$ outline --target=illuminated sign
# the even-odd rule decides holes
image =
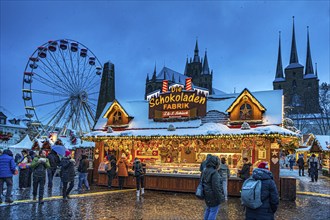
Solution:
[[[201,117],[205,116],[206,112],[206,106],[207,98],[205,94],[197,91],[191,90],[188,91],[179,86],[172,86],[168,92],[162,93],[159,96],[151,97],[149,101],[149,119],[159,119],[180,118],[194,118]]]

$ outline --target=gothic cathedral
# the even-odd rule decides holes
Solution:
[[[207,52],[205,52],[204,59],[201,59],[199,55],[198,42],[196,42],[194,53],[194,57],[188,62],[188,58],[187,58],[185,67],[184,74],[179,73],[172,70],[164,66],[161,71],[157,75],[156,70],[156,66],[151,79],[150,80],[148,74],[146,79],[145,94],[145,100],[149,93],[154,92],[154,91],[162,88],[162,80],[168,80],[170,84],[175,83],[179,83],[184,84],[187,77],[191,77],[193,82],[194,86],[201,87],[209,90],[209,94],[213,94],[212,80],[213,72],[209,67],[208,63]]]
[[[283,73],[282,61],[281,52],[281,35],[279,39],[278,58],[275,79],[273,82],[273,89],[278,90],[282,89],[284,97],[284,110],[286,114],[305,114],[318,113],[320,112],[319,97],[319,80],[317,74],[317,69],[315,69],[315,74],[314,72],[311,54],[309,36],[309,31],[307,28],[307,44],[306,65],[304,71],[304,66],[299,63],[297,50],[295,36],[295,31],[294,20],[293,22],[293,27],[291,48],[290,61],[289,65],[284,69],[285,75]]]

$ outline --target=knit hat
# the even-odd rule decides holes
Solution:
[[[126,158],[126,154],[124,153],[122,153],[121,158]]]
[[[264,169],[268,169],[268,163],[266,162],[261,162],[258,166],[258,168]]]
[[[72,154],[71,153],[69,150],[66,150],[65,153],[65,157],[67,157]]]

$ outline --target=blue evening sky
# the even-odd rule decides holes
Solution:
[[[115,64],[116,82],[116,98],[121,99],[144,99],[146,73],[152,74],[156,62],[158,72],[164,65],[183,74],[187,56],[192,57],[196,39],[198,38],[200,56],[204,56],[205,49],[207,49],[209,65],[214,72],[213,87],[228,93],[242,91],[245,87],[252,91],[272,90],[276,67],[278,46],[278,32],[282,31],[282,55],[283,69],[289,64],[292,32],[292,16],[295,16],[296,39],[299,61],[305,67],[307,40],[307,26],[309,26],[312,58],[314,67],[316,61],[320,82],[329,82],[329,24],[330,10],[329,1],[155,1],[5,1],[1,0],[1,44],[0,105],[10,111],[12,117],[25,114],[21,91],[24,70],[29,58],[36,48],[49,40],[72,39],[84,44],[95,54],[102,64],[109,60]]]

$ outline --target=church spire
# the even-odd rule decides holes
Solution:
[[[156,64],[155,62],[154,72],[153,73],[152,80],[155,81],[156,79]]]
[[[307,49],[306,62],[305,75],[310,74],[314,74],[313,66],[312,61],[310,48],[309,33],[309,28],[307,25]]]
[[[198,41],[196,38],[196,41],[194,53],[194,57],[193,62],[200,62],[199,52],[198,45]]]
[[[147,72],[146,82],[149,82],[149,74]]]
[[[298,59],[298,55],[296,46],[295,33],[294,19],[294,15],[293,17],[293,25],[292,40],[291,49],[290,60],[290,64],[295,63],[299,63]]]
[[[207,55],[207,51],[205,51],[204,60],[203,66],[203,70],[202,73],[205,74],[210,74],[210,72],[208,62]]]
[[[276,74],[275,79],[282,78],[284,78],[283,73],[282,61],[281,52],[281,32],[279,32],[279,41],[278,54],[277,65],[276,70]]]
[[[184,75],[187,75],[188,67],[188,56],[186,59],[186,63],[184,73]]]

